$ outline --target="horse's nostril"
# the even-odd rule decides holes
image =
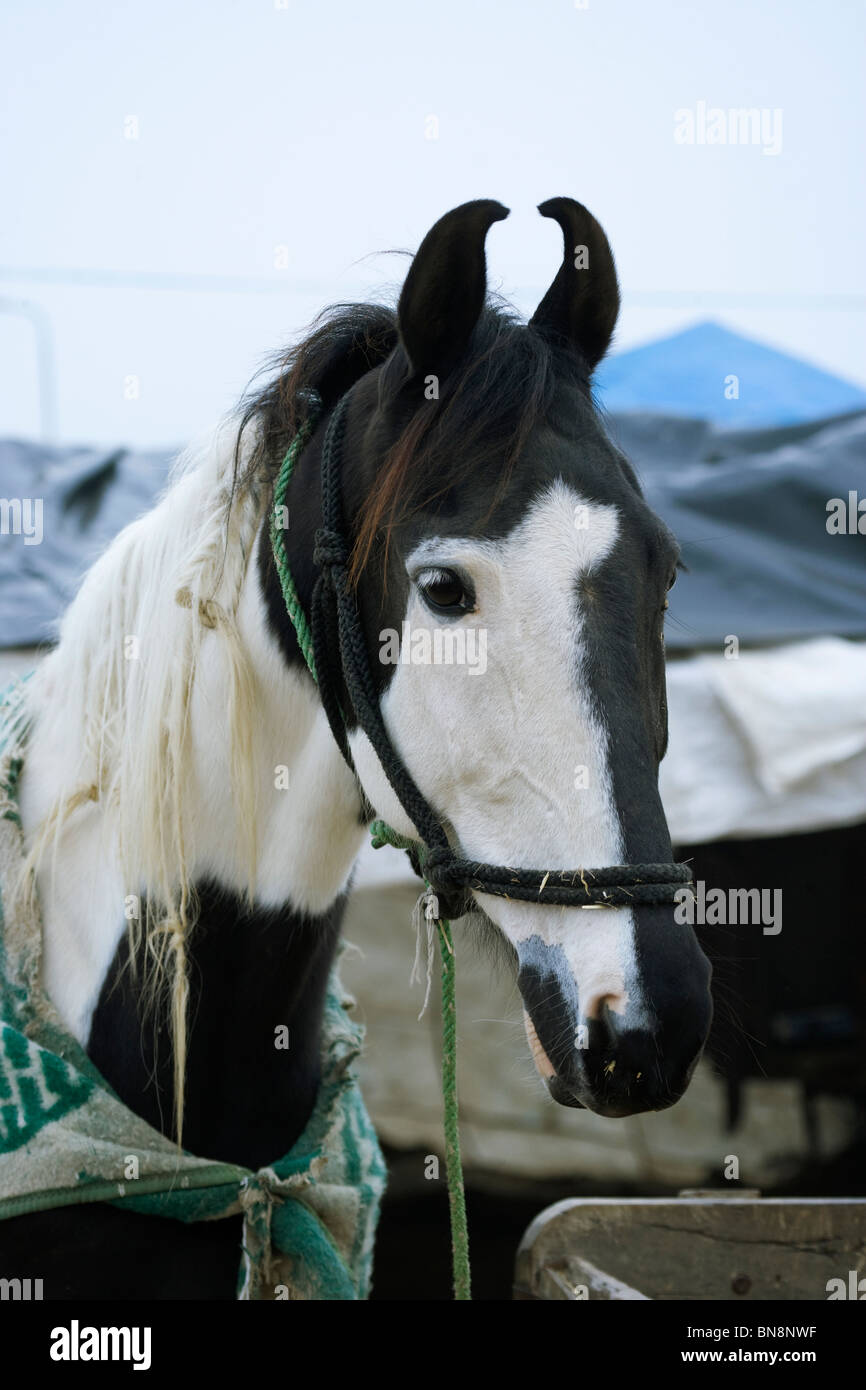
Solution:
[[[586,1018],[591,1021],[602,1020],[608,1022],[609,1026],[614,1022],[608,1018],[609,1014],[624,1016],[629,998],[625,991],[607,990],[598,990],[590,994],[583,1011]]]

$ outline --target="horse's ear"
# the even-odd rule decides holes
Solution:
[[[552,341],[569,344],[581,354],[592,371],[607,351],[618,316],[620,299],[615,264],[609,243],[601,226],[585,207],[571,198],[549,199],[537,207],[540,213],[557,221],[564,233],[564,261],[550,288],[539,305],[530,323],[535,330]]]
[[[485,238],[492,224],[507,217],[509,210],[495,200],[476,200],[462,205],[444,215],[427,234],[417,252],[403,286],[398,307],[398,329],[414,376],[431,374],[444,375],[465,349],[483,308],[486,290]]]

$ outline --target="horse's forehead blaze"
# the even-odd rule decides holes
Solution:
[[[614,554],[622,523],[617,506],[589,501],[560,479],[535,497],[519,525],[498,540],[430,536],[406,557],[410,574],[427,563],[462,567],[473,576],[478,611],[454,622],[433,616],[416,589],[410,588],[402,633],[397,634],[407,658],[396,665],[381,704],[389,729],[425,795],[454,828],[464,854],[481,862],[545,866],[581,863],[591,867],[623,862],[622,837],[607,764],[608,729],[593,697],[583,645],[580,578],[590,577]],[[573,914],[492,899],[483,906],[515,946],[536,930],[551,945],[562,945],[561,969],[586,988],[615,977],[620,991],[633,967],[630,912],[578,914],[580,931],[563,930],[575,921]],[[418,628],[484,628],[486,669],[473,672],[448,663],[415,662],[407,646]],[[400,810],[376,768],[372,751],[358,738],[356,763],[372,801],[391,823],[401,823]]]

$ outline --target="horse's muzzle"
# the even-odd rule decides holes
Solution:
[[[523,961],[517,979],[523,998],[527,1036],[536,1067],[552,1098],[559,1104],[615,1118],[668,1108],[679,1100],[687,1088],[707,1038],[712,1016],[708,963],[697,949],[691,957],[692,971],[683,969],[682,988],[664,1009],[645,1004],[612,1008],[602,1000],[588,1018],[580,1005],[578,986],[570,972],[563,970],[562,952],[555,947],[533,952],[532,964]]]

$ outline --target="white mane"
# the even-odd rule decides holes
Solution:
[[[237,631],[237,608],[264,505],[265,490],[254,481],[232,496],[237,423],[228,420],[205,447],[182,454],[159,504],[120,533],[90,570],[61,623],[59,643],[35,676],[25,702],[42,737],[65,752],[61,785],[55,776],[50,803],[32,842],[27,865],[27,888],[31,891],[41,868],[49,873],[66,824],[90,802],[100,802],[110,851],[118,856],[132,937],[146,936],[153,969],[148,972],[151,985],[171,979],[178,1114],[182,1109],[186,1003],[186,936],[195,916],[185,840],[191,737],[190,703],[202,651],[207,643],[220,643],[228,674],[228,705],[214,714],[229,729],[231,789],[243,842],[240,848],[251,898],[257,857],[256,793],[252,741],[255,696],[254,678]],[[135,909],[146,887],[146,910]]]

